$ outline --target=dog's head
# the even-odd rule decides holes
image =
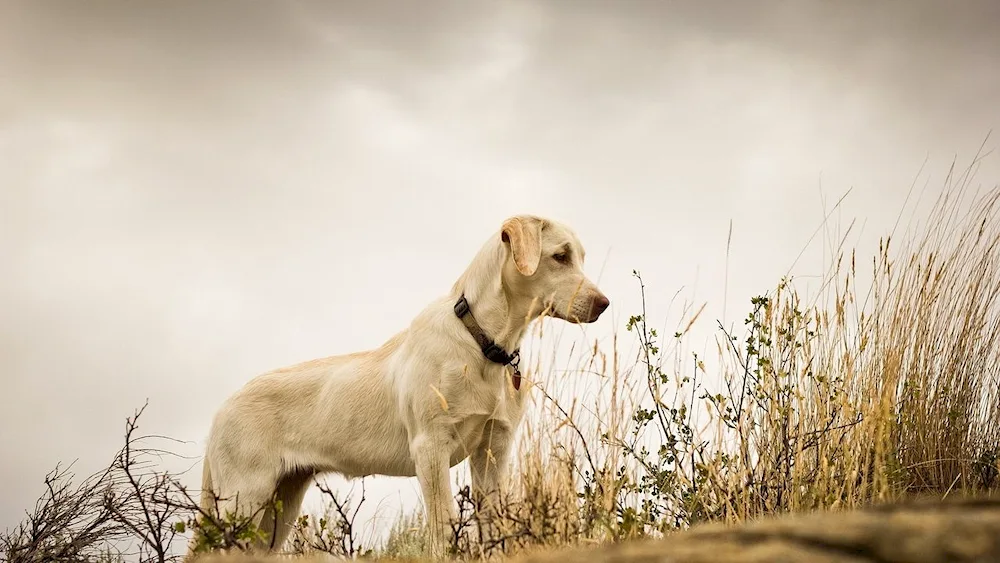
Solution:
[[[590,323],[596,321],[609,305],[609,300],[583,272],[585,251],[576,234],[567,226],[555,221],[531,215],[519,215],[505,219],[499,235],[507,251],[502,275],[505,289],[517,298],[531,304],[530,316],[544,314],[575,323]]]

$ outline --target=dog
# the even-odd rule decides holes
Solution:
[[[349,478],[375,475],[416,477],[422,494],[432,556],[441,556],[446,544],[449,520],[457,516],[449,479],[449,469],[469,457],[473,492],[480,499],[504,494],[514,434],[523,416],[526,387],[521,385],[518,347],[531,321],[547,315],[573,323],[594,323],[609,306],[609,300],[583,272],[585,251],[574,231],[560,222],[531,214],[509,217],[485,243],[448,293],[426,306],[407,327],[376,349],[308,361],[259,375],[226,400],[213,419],[204,458],[201,503],[203,513],[250,515],[267,537],[254,547],[267,551],[280,548],[287,539],[313,475],[333,471]],[[263,507],[275,498],[281,501],[281,511]]]

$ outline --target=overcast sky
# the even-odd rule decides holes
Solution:
[[[890,228],[916,175],[936,188],[954,157],[965,164],[1000,120],[1000,4],[994,1],[604,2],[267,2],[259,1],[63,2],[2,0],[0,11],[0,447],[0,528],[12,525],[41,492],[42,477],[59,461],[73,461],[86,473],[108,462],[120,443],[123,419],[150,397],[144,430],[190,441],[183,453],[200,456],[213,412],[228,395],[257,373],[299,361],[376,346],[400,329],[430,300],[446,292],[483,242],[511,213],[538,213],[568,222],[588,248],[587,270],[611,298],[612,308],[599,323],[563,336],[581,341],[620,332],[639,304],[633,268],[646,277],[652,316],[667,317],[670,298],[679,291],[708,303],[706,326],[745,315],[749,298],[772,288],[805,248],[797,273],[818,275],[823,245],[806,245],[828,207],[850,189],[838,222],[857,219],[866,245]],[[371,501],[394,510],[417,489],[413,479],[368,486]],[[1000,157],[990,155],[979,177],[987,185],[1000,181]],[[723,288],[729,222],[734,226],[727,294]]]

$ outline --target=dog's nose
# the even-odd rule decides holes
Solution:
[[[606,310],[610,304],[610,302],[608,298],[602,294],[599,294],[593,301],[592,305],[592,309],[593,317],[595,318],[602,314]]]

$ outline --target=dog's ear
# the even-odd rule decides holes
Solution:
[[[529,276],[533,275],[539,264],[541,253],[541,240],[542,221],[533,218],[519,217],[511,217],[504,222],[501,229],[501,237],[503,242],[508,243],[516,268],[522,275]]]

